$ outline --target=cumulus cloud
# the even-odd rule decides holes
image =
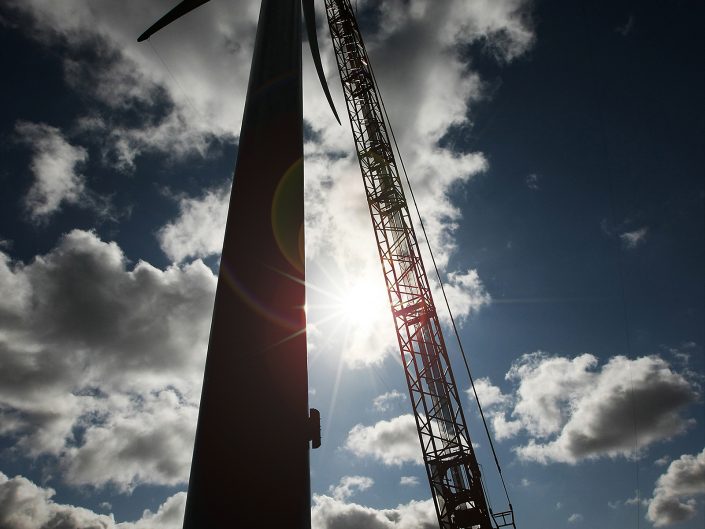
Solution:
[[[347,501],[357,492],[369,489],[375,483],[371,478],[360,476],[344,476],[337,485],[330,487],[331,495],[314,494],[312,508],[312,529],[345,529],[361,527],[368,529],[431,529],[438,526],[434,505],[431,499],[423,501],[412,501],[406,504],[399,505],[395,508],[381,509],[373,508]]]
[[[126,488],[146,479],[161,483],[174,483],[184,461],[167,456],[179,447],[162,446],[166,458],[148,479],[137,468],[147,460],[133,455],[167,440],[154,429],[169,399],[184,399],[175,424],[185,421],[197,399],[216,279],[200,261],[159,270],[142,261],[130,269],[118,247],[83,232],[72,232],[53,251],[29,264],[14,263],[5,255],[0,278],[9,282],[8,296],[0,301],[0,353],[11,365],[0,385],[2,435],[10,436],[33,455],[51,453],[63,461],[75,482],[114,482]],[[6,5],[30,18],[34,27],[26,33],[47,47],[61,46],[65,81],[91,103],[92,111],[76,117],[76,129],[104,149],[104,160],[128,171],[134,168],[143,153],[169,154],[173,162],[186,155],[205,155],[214,141],[232,141],[239,131],[259,5],[256,0],[240,2],[237,9],[212,1],[153,37],[151,45],[135,43],[137,34],[171,7],[166,0],[147,4],[137,1],[57,2],[9,0]],[[414,186],[441,271],[447,274],[451,300],[459,320],[490,302],[475,270],[448,270],[449,259],[457,249],[456,231],[462,215],[452,200],[455,190],[489,167],[484,154],[441,147],[440,141],[452,126],[470,126],[470,106],[485,96],[482,81],[460,48],[479,41],[500,61],[510,61],[528,49],[534,39],[524,0],[434,2],[417,0],[410,10],[406,2],[391,0],[380,7],[381,22],[366,34],[368,47]],[[344,115],[344,128],[336,125],[320,92],[308,52],[304,52],[304,115],[314,134],[306,146],[307,254],[324,268],[334,269],[341,284],[355,285],[363,278],[383,300],[384,288],[357,163]],[[165,225],[158,235],[164,251],[176,262],[217,252],[216,236],[196,230],[196,222],[217,227],[224,197],[215,192],[183,200],[179,217]],[[360,425],[349,434],[349,447],[375,453],[365,442],[368,436],[389,440],[393,463],[421,460],[413,418],[407,416],[366,428]],[[380,362],[397,346],[386,307],[373,326],[355,325],[342,349],[348,366]],[[144,443],[136,447],[121,440],[105,446],[120,457],[113,468],[101,467],[90,453],[105,437],[104,429],[144,433]],[[321,35],[322,55],[336,102],[343,102],[330,41]],[[191,442],[192,430],[179,432],[183,448]],[[137,428],[135,421],[144,419],[144,428]],[[168,384],[178,384],[171,395]]]
[[[126,490],[138,483],[176,484],[187,480],[216,279],[201,261],[160,270],[142,261],[130,267],[117,244],[104,242],[91,232],[75,230],[65,235],[54,249],[28,263],[15,262],[0,252],[0,291],[8,293],[0,299],[0,374],[0,433],[30,458],[48,454],[65,469],[65,478],[74,483],[99,485],[113,483]]]
[[[468,126],[470,105],[484,96],[482,82],[466,58],[457,52],[460,44],[483,41],[505,60],[510,60],[531,46],[532,32],[523,11],[526,2],[515,1],[469,3],[461,1],[439,3],[419,0],[412,3],[390,0],[379,5],[380,23],[365,34],[366,45],[412,182],[429,238],[434,248],[437,262],[446,280],[450,303],[460,321],[491,300],[474,270],[448,270],[449,258],[458,249],[455,234],[462,214],[452,201],[453,191],[489,167],[483,153],[455,151],[438,145],[451,126]],[[317,90],[304,90],[306,118],[316,133],[316,140],[306,144],[307,254],[341,277],[364,277],[384,288],[357,160],[351,153],[352,145],[347,120],[343,117],[344,127],[336,127]],[[390,327],[387,313],[362,329],[350,333],[350,344],[342,351],[348,365],[357,366],[380,361],[398,347]],[[322,53],[329,73],[335,71],[331,45],[322,38]],[[448,321],[437,286],[429,272],[440,316]],[[424,261],[429,268],[431,262],[418,223],[416,228]],[[310,65],[305,65],[304,84],[315,87],[315,74]],[[336,101],[343,101],[339,82],[332,74],[331,87]]]
[[[140,2],[126,2],[118,9],[106,0],[90,7],[73,0],[59,5],[33,0],[11,4],[31,16],[37,29],[32,34],[46,44],[60,40],[69,51],[65,59],[66,79],[73,87],[113,110],[137,109],[149,119],[138,127],[118,120],[119,112],[103,112],[80,117],[78,127],[94,136],[106,136],[115,165],[132,169],[140,153],[155,150],[177,156],[207,152],[212,139],[232,139],[239,129],[257,15],[257,1],[241,2],[235,11],[211,2],[153,37],[154,52],[148,45],[134,43],[135,31],[167,11],[167,2],[151,4],[147,10]],[[412,8],[395,0],[380,5],[381,23],[365,35],[383,93],[395,95],[386,100],[416,189],[417,198],[442,271],[457,247],[454,234],[461,216],[451,199],[452,191],[489,167],[483,153],[459,152],[439,146],[439,141],[451,126],[469,125],[469,106],[484,97],[483,85],[467,58],[458,52],[460,45],[480,41],[501,61],[512,60],[531,46],[533,35],[524,0],[473,3],[456,0],[442,5],[418,0]],[[304,52],[304,74],[306,119],[316,134],[306,147],[307,209],[307,253],[344,279],[362,277],[382,283],[357,163],[347,126],[337,127],[320,93],[308,53]],[[221,228],[207,231],[200,227],[222,225],[224,198],[216,193],[182,200],[180,216],[158,232],[163,250],[175,261],[218,253]],[[388,313],[377,319],[372,327],[355,326],[342,353],[348,365],[357,366],[379,362],[397,346],[389,327]],[[459,321],[487,304],[490,298],[474,270],[450,270],[447,277],[449,297]],[[330,40],[321,37],[322,54],[336,101],[342,101]],[[86,61],[87,41],[96,56]]]
[[[573,358],[552,356],[539,352],[525,355],[513,365],[506,377],[517,385],[514,402],[508,417],[503,411],[494,415],[493,423],[498,438],[510,437],[522,431],[529,437],[528,443],[515,449],[520,458],[544,463],[555,462],[575,463],[586,458],[633,456],[636,430],[640,449],[683,433],[693,423],[682,416],[683,408],[699,398],[699,387],[681,373],[675,372],[666,361],[657,356],[640,357],[633,360],[620,356],[613,357],[605,364],[599,367],[597,358],[587,353]]]
[[[415,486],[419,485],[420,481],[418,477],[414,476],[401,476],[400,481],[400,485],[403,486]]]
[[[239,131],[259,5],[256,0],[240,2],[236,11],[218,3],[208,3],[154,36],[149,43],[136,44],[135,35],[170,8],[166,0],[145,5],[137,0],[122,2],[119,8],[107,0],[86,4],[77,0],[55,2],[10,0],[7,5],[30,18],[34,27],[26,33],[47,46],[61,45],[66,83],[91,101],[93,110],[76,118],[76,129],[104,151],[104,159],[122,169],[133,170],[142,153],[157,152],[176,159],[191,155],[207,155],[212,144],[232,141]],[[461,0],[438,3],[418,0],[410,10],[407,3],[391,0],[379,6],[380,24],[368,29],[366,37],[383,93],[394,95],[386,100],[414,183],[419,204],[442,271],[451,273],[447,278],[453,305],[460,320],[490,301],[474,270],[446,270],[448,261],[457,248],[455,234],[461,213],[451,200],[455,189],[489,167],[483,154],[440,147],[439,142],[452,126],[471,126],[469,107],[485,96],[483,85],[467,56],[458,52],[467,43],[480,42],[501,62],[512,60],[530,47],[534,38],[525,0],[468,3]],[[321,94],[308,51],[304,51],[305,116],[314,133],[306,148],[307,208],[307,252],[328,267],[335,267],[339,277],[353,279],[363,270],[366,278],[381,277],[358,168],[345,118],[343,127],[337,127]],[[175,261],[218,253],[220,229],[204,233],[192,221],[202,219],[202,226],[219,226],[222,210],[219,193],[184,199],[180,216],[163,227],[159,235],[163,249]],[[397,346],[385,316],[372,329],[354,329],[342,354],[350,366],[379,362]],[[337,103],[343,102],[330,41],[321,35],[322,56]],[[143,118],[138,124],[130,116],[137,114]],[[320,20],[324,17],[321,4],[317,6]]]
[[[181,262],[190,257],[203,258],[220,253],[222,248],[230,194],[230,185],[221,188],[208,190],[200,197],[182,197],[179,201],[179,213],[178,217],[161,228],[158,233],[160,246],[166,255],[175,262]]]
[[[255,0],[239,3],[236,10],[217,3],[210,3],[157,34],[149,43],[136,43],[137,36],[172,7],[167,1],[145,4],[135,0],[116,5],[108,0],[100,0],[90,5],[74,0],[57,3],[38,0],[22,1],[11,0],[8,5],[31,19],[34,26],[28,34],[46,46],[63,46],[64,77],[68,85],[92,102],[96,111],[78,117],[77,124],[107,148],[108,159],[118,167],[132,170],[140,153],[157,151],[177,158],[192,154],[205,155],[214,139],[233,139],[239,131],[253,47],[259,3]],[[137,111],[144,118],[140,123],[130,118],[130,113]]]
[[[705,494],[705,448],[698,454],[694,455],[686,454],[671,462],[666,472],[658,478],[647,512],[646,516],[656,527],[660,527],[692,519],[697,513],[697,498]]]
[[[511,394],[504,394],[498,386],[493,385],[489,378],[480,378],[474,382],[475,388],[480,404],[483,408],[485,414],[489,419],[493,427],[496,440],[502,440],[513,436],[521,430],[521,423],[518,421],[506,420],[506,413],[510,408],[513,398]],[[468,388],[466,392],[471,405],[475,405],[475,396],[472,388]]]
[[[638,490],[634,497],[626,499],[624,502],[625,505],[648,505],[648,500],[641,498],[638,492]]]
[[[185,505],[186,493],[180,492],[166,499],[155,514],[147,509],[140,519],[134,522],[116,523],[112,514],[108,515],[98,514],[88,509],[54,502],[52,498],[55,494],[54,489],[41,487],[21,476],[10,478],[0,472],[0,526],[4,529],[41,529],[56,528],[79,529],[176,529],[181,526]]]
[[[622,242],[624,248],[629,249],[633,249],[639,246],[645,242],[647,238],[649,232],[648,227],[642,227],[632,231],[625,232],[619,235],[620,239]]]
[[[432,529],[438,525],[433,500],[415,501],[399,505],[395,508],[383,509],[377,509],[349,502],[342,499],[324,495],[313,494],[312,529],[350,529],[354,528],[379,529]]]
[[[362,476],[344,476],[336,486],[331,486],[330,491],[334,499],[339,500],[344,500],[348,499],[357,493],[357,492],[367,490],[374,484],[374,480],[368,477]]]
[[[391,405],[394,401],[405,400],[407,396],[396,390],[392,390],[378,396],[373,399],[373,408],[377,411],[383,412],[389,410]]]
[[[358,457],[371,457],[387,465],[399,465],[406,463],[422,464],[422,455],[419,443],[417,430],[414,418],[410,413],[387,420],[380,421],[371,426],[356,425],[349,431],[344,447]]]
[[[120,164],[131,168],[140,152],[154,149],[176,156],[196,152],[204,155],[212,139],[234,138],[239,130],[259,5],[256,0],[240,2],[236,11],[214,2],[202,7],[155,35],[148,44],[135,42],[135,35],[170,8],[166,0],[146,5],[136,0],[122,3],[119,9],[108,0],[101,0],[89,6],[77,0],[58,3],[12,0],[8,5],[30,16],[35,26],[30,35],[47,45],[65,45],[65,77],[71,86],[113,110],[139,110],[147,123],[114,122],[120,111],[82,116],[79,123],[87,130],[108,135]],[[534,40],[526,0],[472,3],[456,0],[439,5],[427,0],[417,0],[413,9],[399,0],[389,0],[379,7],[380,23],[365,34],[384,93],[393,94],[387,102],[418,185],[418,194],[432,237],[441,251],[440,260],[455,246],[451,235],[460,212],[449,202],[449,189],[488,167],[482,153],[462,153],[439,147],[438,142],[452,125],[469,124],[468,105],[484,97],[482,84],[467,58],[458,52],[459,45],[483,41],[499,60],[512,60],[529,48]],[[304,53],[304,62],[306,118],[320,138],[309,147],[307,154],[322,154],[328,162],[331,154],[349,153],[351,144],[347,127],[337,127],[320,92],[308,52]],[[337,101],[342,102],[330,40],[321,36],[322,55]],[[347,155],[337,168],[358,169],[354,156]],[[341,212],[342,217],[364,212],[364,202],[355,209]],[[317,181],[332,174],[326,171],[313,176]],[[322,5],[317,5],[319,20],[325,17]],[[359,186],[359,176],[344,187]]]
[[[36,222],[46,221],[48,217],[59,210],[63,204],[76,204],[85,195],[85,177],[77,171],[78,167],[88,159],[87,151],[82,147],[71,145],[57,128],[45,124],[20,121],[15,125],[15,130],[21,142],[29,146],[33,153],[30,166],[34,180],[24,200],[24,205],[32,220]]]
[[[511,395],[507,395],[503,394],[500,388],[492,384],[489,378],[484,377],[476,380],[474,382],[475,389],[480,403],[483,408],[489,409],[494,407],[503,406],[511,402]],[[469,399],[474,400],[475,397],[471,387],[466,391]]]
[[[671,456],[669,455],[665,455],[653,461],[655,462],[653,463],[658,466],[664,466],[671,462]]]
[[[568,522],[572,524],[578,523],[582,521],[583,521],[583,517],[581,514],[577,513],[572,513],[568,518]]]
[[[111,481],[126,490],[139,483],[156,483],[173,485],[183,483],[189,471],[198,410],[196,404],[181,401],[175,391],[165,390],[136,398],[113,397],[107,402],[105,418],[97,423],[87,422],[82,441],[78,447],[66,447],[62,453],[63,479],[72,484],[101,484]]]
[[[464,321],[468,317],[491,303],[491,297],[485,288],[476,270],[472,269],[465,272],[456,271],[447,273],[444,289],[456,323]],[[438,306],[438,313],[442,320],[449,324],[451,320],[441,294],[436,282],[432,280],[433,294]]]
[[[491,423],[495,434],[495,438],[499,441],[510,438],[518,434],[522,429],[522,422],[518,420],[507,420],[506,415],[501,412],[495,412],[491,414]]]
[[[609,508],[615,510],[623,506],[644,506],[648,507],[649,501],[650,500],[640,497],[639,491],[637,489],[634,496],[625,500],[620,500],[608,501],[607,504]]]

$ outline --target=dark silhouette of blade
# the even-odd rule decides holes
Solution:
[[[308,39],[316,70],[321,84],[326,97],[337,121],[341,124],[340,120],[332,99],[322,67],[317,38],[315,19],[315,13],[313,0],[302,0],[303,10],[307,32]]]
[[[322,67],[317,37],[315,19],[315,12],[313,0],[302,0],[308,39],[310,48],[318,76],[327,100],[338,123],[341,124],[338,114],[332,99]],[[142,42],[161,29],[187,13],[209,1],[210,0],[184,0],[175,7],[139,36],[138,42]]]
[[[141,35],[140,35],[137,42],[141,42],[147,39],[159,30],[187,13],[209,1],[210,0],[184,0],[161,18]]]

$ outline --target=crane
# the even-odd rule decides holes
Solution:
[[[392,314],[427,475],[441,529],[489,529],[495,527],[515,526],[511,502],[508,511],[494,513],[489,509],[479,467],[470,438],[457,387],[407,204],[374,76],[350,0],[325,0],[325,8],[358,158]]]

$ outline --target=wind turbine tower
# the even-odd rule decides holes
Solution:
[[[320,446],[319,412],[308,408],[304,267],[303,126],[302,107],[301,0],[262,0],[240,137],[212,321],[183,529],[283,528],[310,528],[309,442]],[[184,0],[140,36],[141,41],[208,0]],[[313,0],[303,0],[309,41],[326,96],[331,101],[320,65],[313,15]]]

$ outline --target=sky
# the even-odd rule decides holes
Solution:
[[[463,340],[520,528],[668,527],[693,529],[705,526],[705,325],[705,83],[704,2],[561,2],[557,0],[370,0],[357,2],[362,31]],[[0,126],[0,528],[175,529],[181,526],[222,237],[259,6],[256,0],[213,0],[140,45],[135,39],[175,2],[6,0],[0,4],[1,93]],[[308,332],[310,403],[322,412],[323,446],[311,453],[313,528],[429,529],[436,526],[359,173],[348,119],[337,125],[319,86],[307,46],[303,42]],[[465,413],[494,511],[506,508],[474,399],[467,395]],[[322,62],[339,112],[345,107],[321,4],[317,4]],[[470,385],[440,306],[456,380],[464,393]]]

